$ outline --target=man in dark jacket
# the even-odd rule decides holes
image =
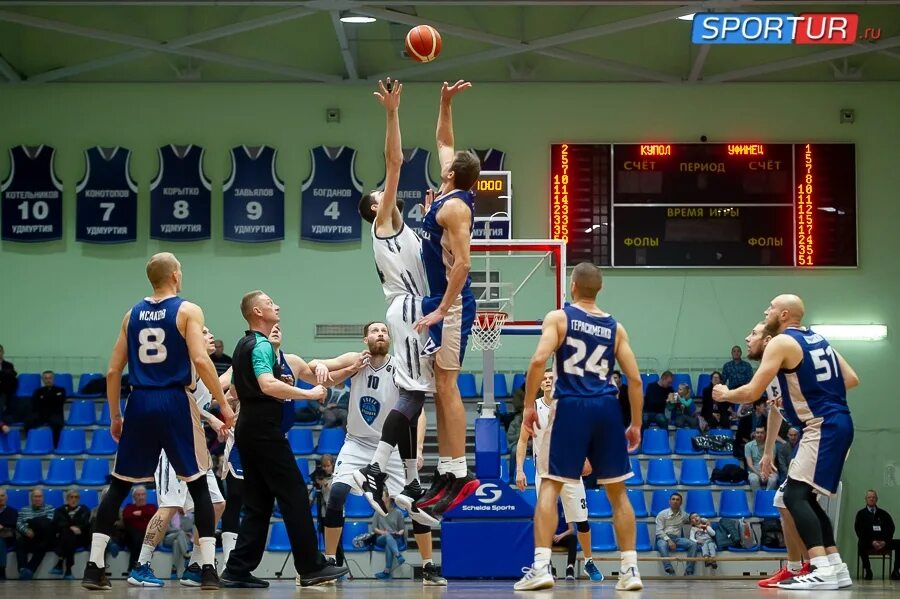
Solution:
[[[3,418],[8,412],[14,399],[16,391],[18,386],[17,373],[12,363],[4,359],[5,352],[4,347],[0,344],[0,418]]]
[[[900,580],[900,542],[893,539],[895,525],[889,513],[877,506],[878,496],[875,490],[867,490],[865,500],[867,505],[857,512],[855,520],[855,530],[858,537],[858,552],[864,568],[864,578],[869,581],[873,578],[869,556],[872,553],[879,553],[892,550],[895,552],[894,559],[894,568],[891,574],[893,580]]]
[[[49,425],[53,432],[54,447],[58,444],[59,436],[64,424],[64,407],[66,400],[66,394],[63,388],[55,385],[55,376],[52,371],[46,370],[41,374],[42,386],[33,393],[31,403],[31,410],[25,424],[25,433],[32,429]]]
[[[15,509],[7,505],[8,497],[5,489],[0,488],[0,581],[6,580],[7,551],[14,547],[16,524],[18,513]]]
[[[72,569],[76,549],[83,547],[88,547],[90,543],[90,524],[91,514],[89,509],[85,506],[80,504],[80,492],[76,489],[71,489],[66,493],[65,504],[55,510],[53,520],[58,532],[59,536],[55,552],[59,558],[55,567],[50,571],[51,575],[62,576],[66,580],[73,580]]]

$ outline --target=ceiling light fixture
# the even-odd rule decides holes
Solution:
[[[678,17],[677,16],[677,20],[688,21],[693,21],[694,18],[696,13],[690,13],[688,14],[682,15]]]
[[[339,20],[344,23],[355,24],[366,24],[375,22],[377,20],[374,18],[369,16],[355,15],[348,13],[343,13]]]
[[[813,331],[820,334],[830,341],[839,340],[884,340],[887,336],[887,326],[883,324],[816,324],[809,326]]]

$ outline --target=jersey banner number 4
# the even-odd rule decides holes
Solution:
[[[338,147],[319,146],[310,150],[311,162],[311,174],[302,184],[301,201],[301,239],[322,242],[339,242],[360,240],[362,228],[357,206],[362,196],[362,185],[355,176],[355,164],[356,150],[344,146]]]

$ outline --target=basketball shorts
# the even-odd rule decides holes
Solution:
[[[464,359],[467,343],[476,314],[476,302],[472,293],[469,291],[462,294],[452,306],[442,321],[430,327],[428,344],[422,353],[426,355],[434,355],[435,364],[445,370],[460,370]],[[439,306],[443,296],[430,296],[422,299],[422,308],[425,314],[430,313]]]
[[[820,494],[830,496],[837,491],[843,468],[854,437],[853,423],[849,414],[840,414],[819,418],[815,418],[805,423],[797,452],[788,469],[788,477],[808,484]]]
[[[161,451],[165,452],[178,478],[190,481],[205,475],[211,465],[205,437],[201,424],[199,408],[184,388],[163,388],[159,389],[135,389],[130,396],[125,409],[123,428],[116,456],[113,475],[120,479],[135,482],[148,482],[153,480]]]
[[[592,475],[601,485],[623,481],[633,476],[625,436],[625,427],[622,421],[620,404],[614,395],[585,398],[581,397],[564,397],[557,400],[551,410],[538,457],[537,468],[544,477],[566,483],[580,483],[585,459],[591,461]]]
[[[236,445],[235,445],[234,434],[231,434],[227,439],[223,458],[226,465],[226,475],[229,471],[234,477],[242,480],[244,477],[241,459],[239,451]]]
[[[411,295],[395,296],[385,315],[392,342],[395,370],[394,376],[397,386],[408,391],[422,391],[433,394],[435,390],[433,368],[434,356],[422,354],[423,349],[428,345],[429,335],[427,331],[420,334],[414,328],[415,323],[425,315],[422,308],[422,299]]]
[[[164,451],[159,456],[158,465],[155,474],[155,483],[157,488],[158,506],[161,508],[165,507],[180,508],[186,513],[193,511],[194,504],[186,483],[178,479],[176,474]],[[206,481],[213,504],[225,502],[220,490],[214,472],[210,469],[206,473]]]
[[[354,494],[359,494],[352,476],[354,472],[368,465],[375,453],[375,446],[367,446],[348,436],[337,457],[334,472],[333,483],[344,483],[350,486]],[[395,497],[401,493],[405,486],[405,472],[403,463],[398,450],[395,449],[390,457],[387,468],[386,487],[390,496]]]
[[[560,499],[562,503],[564,515],[566,522],[571,523],[583,522],[588,520],[588,514],[586,504],[586,492],[582,479],[577,483],[567,483],[563,484],[560,492]],[[541,475],[536,475],[535,480],[536,493],[539,497],[541,482]]]

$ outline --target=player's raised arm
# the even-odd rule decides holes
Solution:
[[[796,366],[802,358],[802,351],[797,342],[785,335],[777,335],[766,346],[760,365],[749,383],[732,390],[721,384],[713,387],[713,400],[720,402],[727,402],[741,404],[751,403],[759,399],[765,391],[767,385],[777,376],[778,372],[786,363],[790,363],[792,367]]]
[[[348,352],[334,358],[328,359],[315,359],[309,362],[309,367],[315,374],[315,379],[317,384],[325,384],[326,382],[337,383],[347,379],[355,374],[367,364],[368,360],[368,351],[362,352]]]
[[[130,316],[130,311],[124,316],[117,339],[114,345],[106,376],[107,388],[107,401],[109,406],[111,423],[110,430],[112,437],[118,442],[122,429],[122,419],[120,399],[122,374],[127,363],[128,356],[127,347],[127,326]]]
[[[454,159],[455,147],[451,105],[453,97],[459,93],[472,87],[472,83],[460,80],[450,86],[445,81],[442,86],[436,133],[437,152],[442,173],[448,171]],[[448,189],[441,192],[451,191]]]
[[[201,307],[189,302],[185,302],[181,305],[185,315],[185,325],[184,334],[190,359],[200,379],[210,392],[214,400],[218,403],[223,422],[229,427],[233,424],[235,416],[233,411],[226,401],[215,367],[207,351],[207,342],[203,333],[204,317]]]
[[[622,325],[618,324],[617,329],[615,355],[616,361],[619,365],[620,369],[629,381],[633,381],[628,387],[628,396],[630,407],[631,425],[626,433],[629,443],[629,451],[636,449],[640,442],[640,431],[642,423],[642,414],[644,398],[639,369],[632,349],[630,345],[630,340],[626,330]]]
[[[400,172],[403,162],[402,145],[399,118],[399,104],[403,85],[398,81],[392,81],[389,77],[386,84],[382,81],[378,82],[379,91],[373,92],[375,96],[384,107],[386,112],[385,163],[386,175],[382,199],[378,206],[375,219],[376,229],[383,227],[388,227],[393,231],[398,231],[403,223],[402,216],[397,207],[397,194]]]
[[[547,314],[542,325],[542,333],[535,351],[530,362],[526,377],[523,420],[522,427],[530,434],[534,434],[535,408],[535,403],[546,368],[547,361],[560,346],[562,339],[560,333],[561,327],[565,328],[566,320],[565,313],[561,310],[556,310]]]

